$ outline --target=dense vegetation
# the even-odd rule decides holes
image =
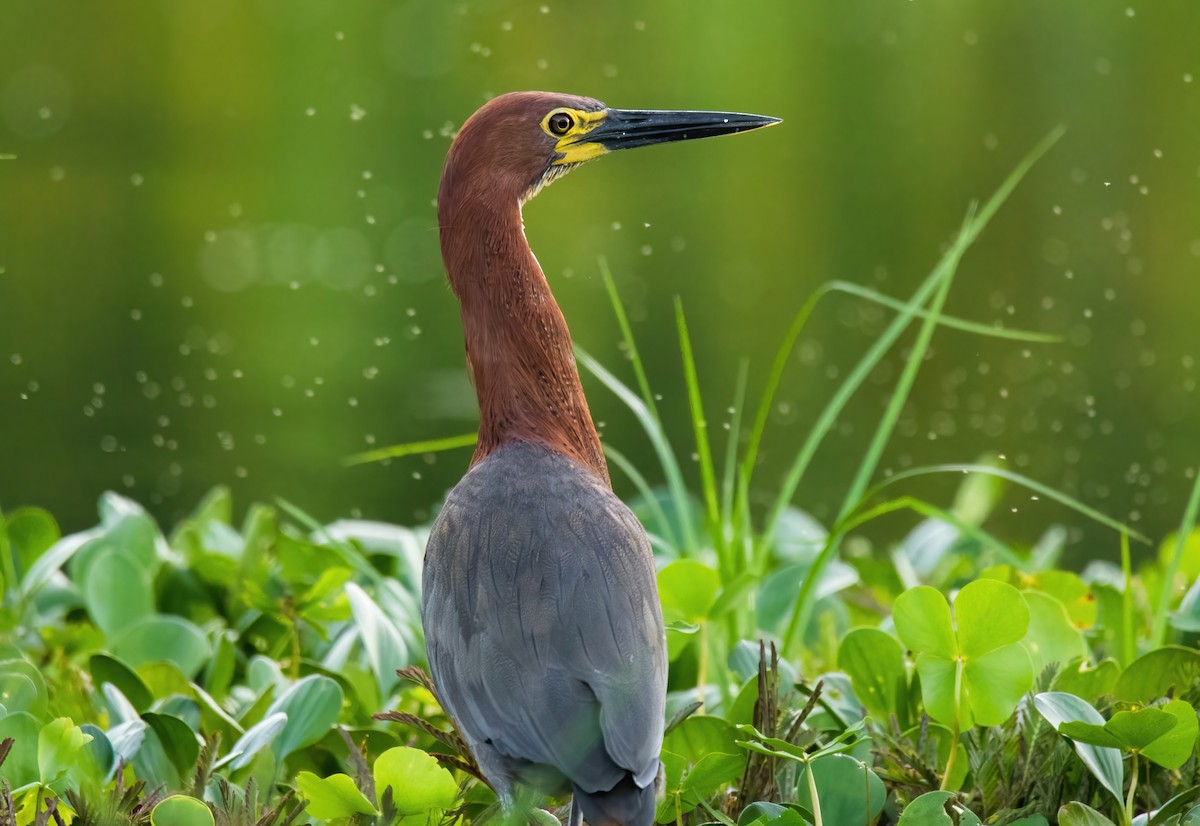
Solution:
[[[1128,541],[1148,538],[993,461],[880,474],[880,458],[937,326],[1035,343],[1047,336],[976,325],[941,313],[959,261],[1044,145],[981,208],[972,210],[939,265],[906,302],[838,283],[814,296],[789,332],[759,405],[746,417],[744,378],[731,409],[723,463],[714,460],[685,319],[677,317],[702,487],[697,497],[687,491],[618,299],[614,300],[638,389],[633,390],[582,352],[580,363],[625,401],[651,437],[667,485],[655,490],[638,463],[609,448],[610,462],[642,491],[633,506],[654,538],[671,661],[660,822],[777,826],[871,823],[1200,824],[1196,705],[1200,695],[1200,533],[1194,531],[1200,494],[1197,478],[1179,530],[1135,570]],[[424,653],[418,609],[423,530],[346,519],[322,526],[289,503],[251,506],[238,528],[228,492],[218,488],[167,535],[134,501],[105,493],[95,529],[63,537],[50,513],[27,506],[0,520],[0,773],[0,823],[281,824],[300,821],[370,823],[476,821],[495,811],[495,797],[480,778],[420,668]],[[822,294],[844,290],[896,310],[895,320],[829,401],[771,506],[752,509],[748,493],[774,392],[791,348]],[[907,328],[917,324],[903,370],[832,526],[790,505],[800,477],[845,403]],[[1108,525],[1123,564],[1092,563],[1082,574],[1058,569],[1065,533],[1054,525],[1028,547],[990,534],[988,516],[1017,491],[1058,503],[1063,514]],[[910,495],[905,481],[934,472],[963,476],[952,503],[931,503]],[[901,511],[921,515],[918,526],[882,546],[871,546],[857,529]],[[423,444],[390,451],[394,456],[438,447]]]

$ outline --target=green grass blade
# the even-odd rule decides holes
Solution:
[[[683,547],[689,554],[694,553],[697,547],[689,516],[691,512],[681,470],[659,421],[647,405],[628,387],[580,347],[576,345],[575,349],[578,362],[611,390],[631,411],[645,430],[660,461],[672,500],[680,516],[680,523],[683,527]]]
[[[935,270],[907,303],[854,283],[836,280],[821,284],[809,297],[794,318],[774,358],[765,389],[759,403],[743,463],[743,472],[750,475],[754,467],[769,414],[784,371],[799,336],[820,299],[834,292],[841,292],[869,300],[902,313],[904,318],[896,320],[894,335],[890,326],[884,335],[891,341],[904,330],[913,317],[927,318],[929,314],[921,306],[937,282]],[[1036,343],[1059,343],[1063,340],[1061,336],[1014,329],[998,328],[943,314],[935,322],[941,325],[984,336]],[[880,358],[888,348],[882,346]],[[835,410],[830,421],[837,417]]]
[[[715,472],[708,435],[707,421],[703,407],[694,357],[681,299],[676,295],[675,300],[676,322],[689,406],[693,428],[707,518],[712,532],[717,533],[720,520],[720,513]],[[714,534],[714,540],[719,552],[722,544]]]
[[[908,469],[896,473],[874,487],[864,495],[863,500],[869,499],[882,490],[900,481],[920,476],[944,473],[979,473],[998,477],[1022,486],[1041,496],[1059,503],[1096,522],[1121,533],[1125,533],[1143,543],[1150,543],[1149,538],[1125,524],[1108,516],[1070,496],[1033,479],[1005,468],[976,464],[942,464]]]
[[[979,527],[963,521],[951,511],[943,509],[915,497],[904,495],[852,516],[838,528],[843,533],[848,533],[855,528],[888,514],[899,511],[911,511],[931,519],[936,519],[951,525],[962,533],[982,546],[993,551],[1007,564],[1018,567],[1024,562],[1009,546]]]
[[[472,433],[450,437],[406,443],[372,450],[352,455],[343,459],[343,464],[349,466],[382,461],[388,459],[475,446],[478,434]]]
[[[1136,658],[1136,639],[1134,627],[1134,611],[1133,576],[1128,534],[1123,532],[1121,536],[1121,557],[1124,589],[1121,595],[1122,611],[1122,622],[1123,634],[1121,640],[1121,667],[1127,667]]]
[[[969,217],[950,251],[946,254],[922,289],[937,287],[938,293],[931,306],[931,317],[926,317],[918,335],[918,341],[894,392],[867,454],[844,501],[838,521],[842,520],[863,496],[902,406],[923,357],[959,260],[1035,162],[1061,137],[1065,130],[1060,125],[1038,144],[1013,170],[979,212]],[[835,530],[813,564],[801,587],[783,641],[783,651],[789,651],[798,631],[805,627],[811,613],[815,585],[840,545],[841,533]],[[773,523],[768,526],[771,531],[786,506],[777,504]],[[920,308],[925,301],[910,302]],[[908,320],[903,313],[898,319]],[[831,419],[826,428],[832,425]]]
[[[1200,503],[1200,468],[1197,468],[1196,476],[1177,536],[1174,551],[1165,571],[1152,626],[1151,643],[1152,648],[1160,647],[1164,642],[1174,580],[1178,572],[1189,537],[1196,525]]]
[[[1061,335],[993,326],[948,315],[942,313],[933,320],[941,326],[983,336],[1032,343],[1062,343],[1065,339]],[[827,283],[829,291],[835,291],[857,296],[897,311],[903,312],[906,308],[906,303],[887,295],[852,282],[837,280]],[[926,319],[931,317],[930,312],[918,308],[914,314],[920,318]]]
[[[725,540],[732,541],[737,532],[733,521],[736,491],[735,482],[738,470],[737,451],[741,427],[741,418],[745,400],[749,368],[749,360],[744,358],[740,360],[733,402],[729,412],[732,420],[728,423],[729,433],[726,442],[726,451],[723,465],[721,526],[731,534]]]
[[[672,525],[668,519],[652,489],[644,477],[626,456],[610,445],[605,443],[603,449],[607,460],[612,464],[618,467],[633,483],[635,487],[646,502],[662,531],[667,542],[678,551],[680,545]]]
[[[614,280],[605,258],[601,257],[598,262],[602,278],[618,323],[644,403],[655,419],[659,417],[654,397],[627,317]]]

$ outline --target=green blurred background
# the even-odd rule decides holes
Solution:
[[[971,319],[1063,334],[1066,344],[1030,346],[941,330],[884,463],[890,468],[1003,454],[1009,465],[1159,537],[1177,523],[1200,450],[1200,324],[1200,4],[1187,0],[1152,2],[833,2],[338,2],[334,0],[186,0],[98,3],[69,0],[0,0],[0,154],[0,236],[0,506],[47,506],[70,530],[93,523],[98,493],[113,488],[145,502],[165,522],[188,510],[213,483],[230,483],[240,502],[284,496],[325,519],[354,514],[406,523],[424,520],[469,460],[468,450],[345,468],[346,455],[376,446],[471,432],[475,399],[465,376],[457,308],[441,272],[433,201],[442,161],[455,127],[491,95],[530,87],[591,95],[618,107],[735,109],[784,117],[784,125],[758,134],[619,154],[577,172],[525,208],[528,235],[580,344],[630,381],[596,262],[606,256],[629,308],[665,418],[684,457],[692,450],[671,302],[679,294],[688,313],[713,427],[719,437],[741,359],[749,358],[752,399],[795,311],[822,281],[844,277],[904,297],[930,269],[973,198],[986,197],[1031,146],[1060,122],[1070,131],[1024,183],[962,265],[948,309]],[[888,319],[884,312],[845,296],[825,300],[788,369],[755,484],[756,502],[769,497],[823,402]],[[856,398],[803,484],[796,503],[828,520],[857,464],[901,362],[896,352]],[[603,438],[635,458],[651,480],[662,478],[631,415],[596,380],[583,376]],[[1023,543],[1070,513],[1012,492],[992,527]],[[1076,558],[1113,555],[1116,538],[1089,528],[1073,530]],[[956,479],[932,479],[912,488],[945,503]]]

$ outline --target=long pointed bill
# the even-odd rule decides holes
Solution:
[[[764,127],[779,123],[779,118],[759,115],[725,112],[695,111],[606,109],[604,118],[581,139],[586,141],[599,144],[609,151],[638,147],[659,143],[695,139],[736,133]]]

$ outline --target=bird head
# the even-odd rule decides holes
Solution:
[[[626,110],[609,108],[599,101],[587,97],[541,92],[517,92],[495,98],[476,111],[461,128],[448,153],[439,199],[463,186],[485,186],[491,194],[522,203],[537,194],[541,188],[579,165],[613,151],[668,142],[730,134],[775,124],[779,118],[728,112],[674,110]]]

